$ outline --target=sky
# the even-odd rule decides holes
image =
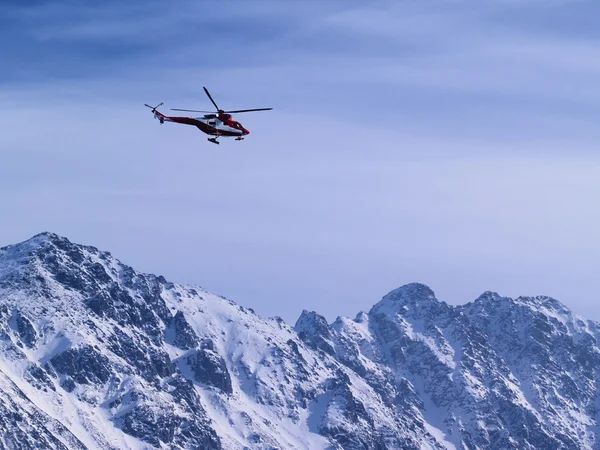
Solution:
[[[78,243],[100,247],[138,270],[162,275],[174,282],[195,284],[225,296],[266,316],[281,316],[292,325],[303,309],[315,310],[330,320],[367,310],[389,291],[414,280],[431,286],[439,300],[462,305],[490,289],[506,296],[551,295],[586,317],[600,321],[600,151],[600,55],[599,2],[579,0],[474,0],[314,1],[236,0],[163,2],[7,0],[0,10],[0,246],[22,241],[42,231],[53,231]],[[201,86],[206,86],[223,109],[274,107],[273,111],[236,115],[251,132],[243,142],[225,139],[216,147],[197,128],[169,123],[160,125],[142,104],[166,102],[163,108],[211,109]]]

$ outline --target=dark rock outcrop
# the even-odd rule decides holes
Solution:
[[[319,349],[331,355],[335,354],[331,339],[331,329],[324,317],[314,312],[310,312],[303,310],[294,327],[300,338],[310,347],[314,349]]]
[[[174,334],[174,339],[173,344],[179,348],[185,350],[191,349],[197,347],[199,344],[199,338],[186,320],[183,312],[179,311],[173,316],[172,323]]]
[[[53,367],[60,374],[68,375],[76,382],[80,384],[87,384],[91,383],[98,384],[104,384],[108,381],[112,373],[111,364],[108,358],[89,345],[86,345],[79,348],[71,348],[55,356],[50,360]]]
[[[224,359],[215,351],[212,341],[203,342],[202,348],[196,351],[187,358],[187,362],[190,366],[194,374],[194,379],[200,383],[217,388],[227,394],[233,393],[231,378]]]

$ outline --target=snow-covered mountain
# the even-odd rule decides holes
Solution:
[[[488,292],[465,306],[452,306],[437,300],[429,287],[412,283],[389,293],[367,313],[361,312],[353,319],[339,317],[332,325],[315,312],[304,311],[293,328],[278,318],[263,319],[250,310],[197,287],[176,285],[161,277],[139,273],[97,248],[77,245],[55,234],[43,233],[25,242],[0,249],[0,449],[54,448],[59,449],[420,449],[525,449],[600,448],[597,438],[600,325],[577,316],[556,300],[545,297],[510,299]]]

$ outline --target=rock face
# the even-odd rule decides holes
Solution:
[[[556,300],[545,297],[509,299],[490,292],[463,306],[452,306],[437,300],[430,288],[412,283],[390,292],[367,313],[362,311],[353,319],[341,317],[330,324],[315,312],[304,311],[293,329],[280,319],[263,319],[250,310],[196,287],[174,285],[161,277],[141,274],[96,248],[77,245],[48,232],[20,244],[0,249],[0,448],[105,449],[399,449],[452,448],[475,449],[600,449],[597,439],[600,325],[576,316]]]
[[[173,318],[174,339],[173,344],[180,349],[187,350],[198,346],[199,342],[198,336],[196,334],[185,318],[182,312],[178,311]]]
[[[331,342],[332,330],[324,317],[319,315],[315,312],[309,312],[304,310],[296,323],[295,328],[300,338],[311,348],[315,350],[322,350],[330,355],[334,355],[334,350],[332,340]]]
[[[214,348],[214,344],[210,340],[203,344],[203,349],[195,351],[193,355],[189,356],[187,361],[194,373],[194,380],[216,388],[227,394],[232,394],[232,387],[231,378],[225,361]]]

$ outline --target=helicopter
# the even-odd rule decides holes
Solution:
[[[233,120],[231,114],[237,113],[272,110],[274,108],[262,108],[235,110],[226,111],[219,108],[206,87],[203,88],[206,94],[216,109],[216,112],[208,111],[172,108],[171,111],[197,112],[207,113],[200,117],[167,116],[156,109],[164,104],[162,103],[154,107],[147,104],[144,105],[151,109],[155,119],[158,119],[161,125],[165,122],[172,122],[196,126],[199,129],[206,134],[213,136],[207,140],[215,144],[219,144],[218,138],[222,136],[227,137],[234,137],[239,141],[243,140],[245,136],[249,134],[249,130],[245,128],[237,121]]]

